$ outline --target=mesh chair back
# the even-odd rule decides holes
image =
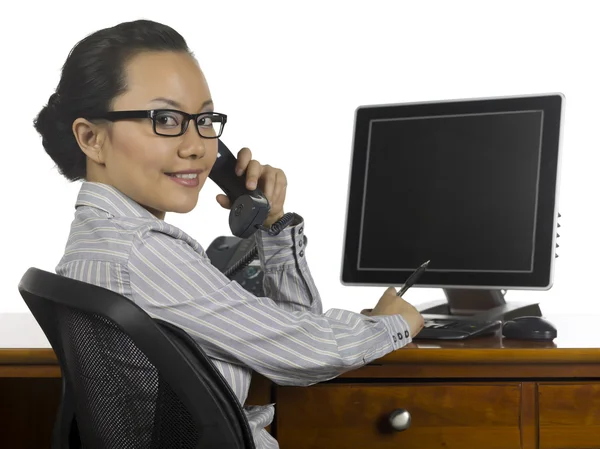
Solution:
[[[228,384],[203,352],[185,332],[166,322],[153,319],[130,300],[112,291],[31,267],[22,278],[19,289],[25,301],[45,333],[59,360],[63,374],[63,398],[71,396],[83,447],[103,449],[136,449],[254,448],[251,434],[240,404]]]

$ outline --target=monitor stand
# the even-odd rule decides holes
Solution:
[[[427,319],[468,319],[480,321],[493,321],[497,320],[506,321],[523,316],[542,316],[541,310],[538,303],[507,303],[502,290],[456,289],[443,289],[447,299],[428,302],[417,307],[420,313]]]

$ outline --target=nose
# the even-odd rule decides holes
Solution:
[[[182,144],[179,146],[178,153],[181,158],[190,158],[195,159],[204,157],[206,153],[206,144],[205,139],[201,137],[197,131],[195,123],[190,121],[184,134]]]

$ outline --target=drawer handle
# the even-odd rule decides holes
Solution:
[[[411,416],[408,410],[400,408],[395,410],[390,414],[389,421],[393,429],[397,431],[402,431],[406,430],[410,427],[411,421]]]

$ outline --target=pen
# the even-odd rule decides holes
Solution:
[[[427,268],[431,260],[428,260],[419,267],[418,267],[416,271],[411,274],[400,291],[397,294],[397,296],[401,296],[405,294],[408,289],[413,286]]]

